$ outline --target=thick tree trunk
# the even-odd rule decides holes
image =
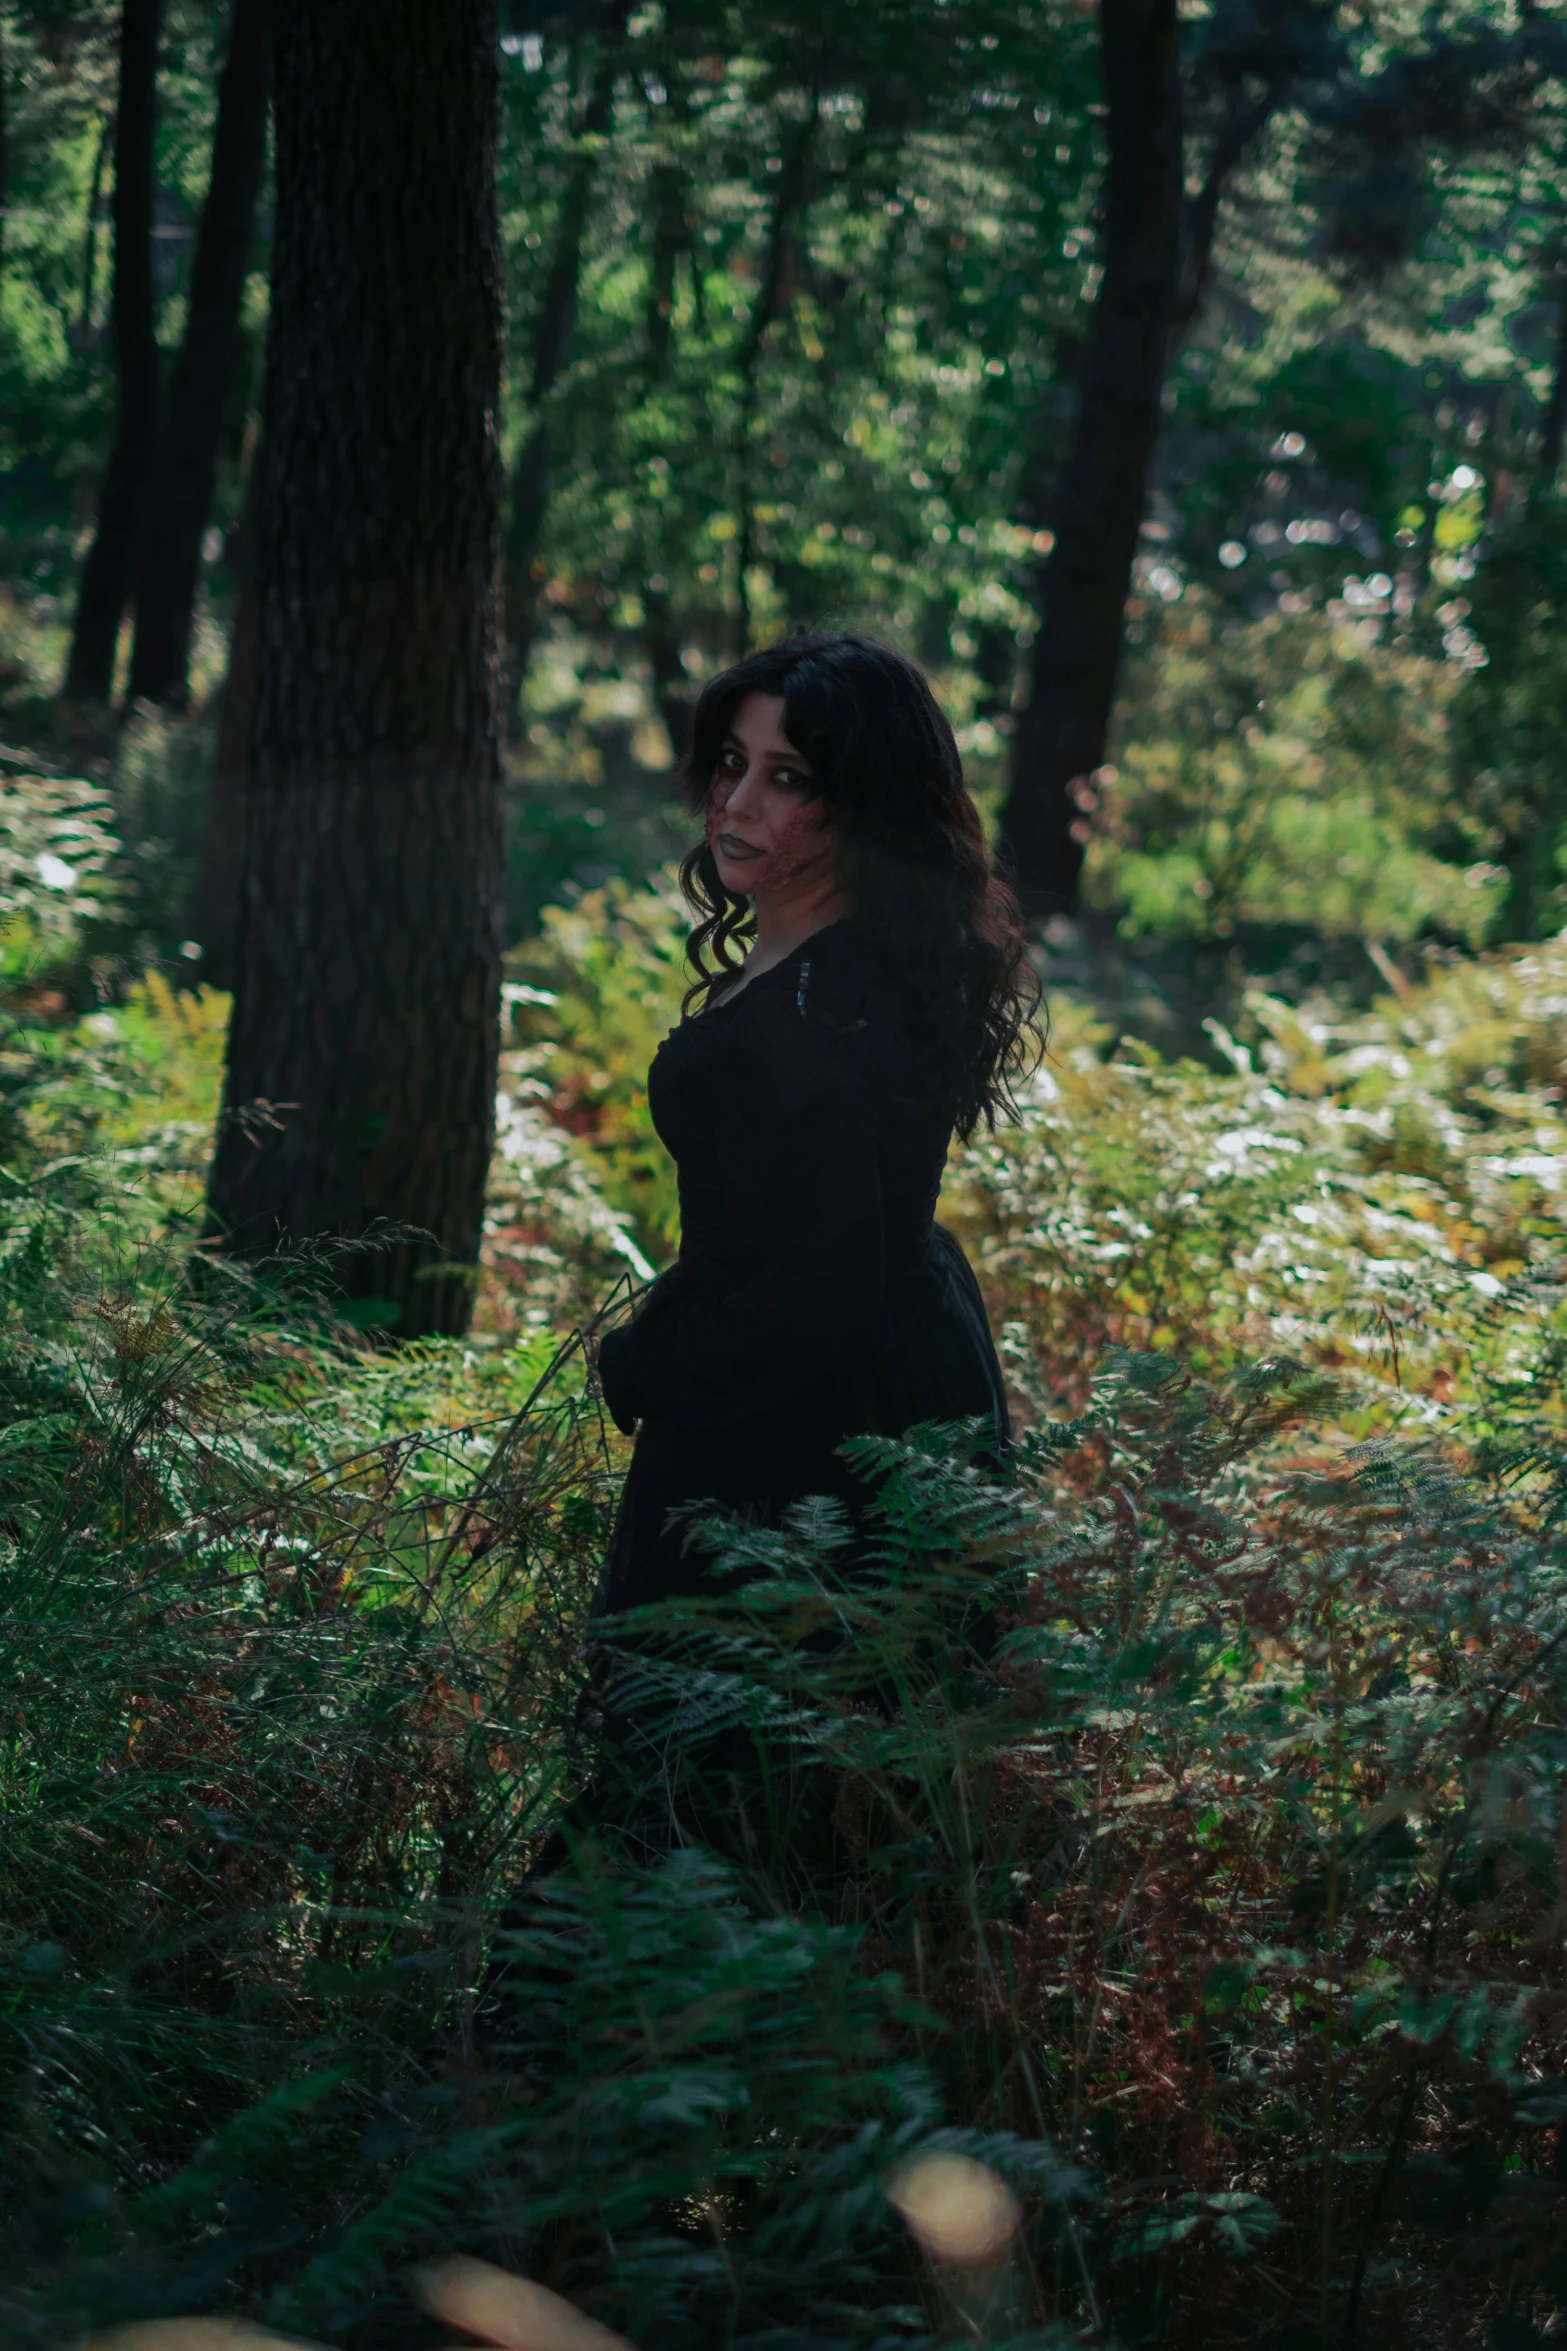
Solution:
[[[1073,443],[1055,521],[1055,546],[1038,583],[1040,626],[1033,656],[1030,700],[1015,733],[1011,788],[1002,819],[1003,840],[1024,905],[1033,914],[1072,910],[1082,861],[1070,786],[1101,764],[1123,644],[1124,614],[1157,436],[1170,332],[1181,276],[1181,117],[1176,0],[1101,0],[1101,68],[1108,109],[1109,158],[1102,233],[1103,273],[1082,368]]]
[[[209,1209],[216,1232],[252,1254],[326,1235],[361,1241],[338,1262],[363,1319],[410,1333],[461,1330],[469,1315],[493,1125],[502,920],[498,654],[500,272],[496,210],[497,0],[277,0],[275,20],[277,197],[260,524],[260,595],[235,1001]]]
[[[263,169],[270,82],[270,0],[234,0],[227,54],[221,78],[209,184],[192,265],[185,336],[172,376],[142,538],[129,695],[180,708],[187,702],[189,654],[201,554],[239,347],[239,320]]]
[[[529,419],[512,480],[504,568],[504,609],[509,671],[508,703],[515,704],[525,683],[537,618],[538,581],[536,571],[548,510],[552,434],[545,403],[572,355],[582,254],[601,145],[612,125],[618,40],[623,32],[626,10],[615,6],[597,47],[591,82],[558,219],[543,295],[534,329],[529,391]]]
[[[95,534],[83,567],[64,691],[69,699],[102,703],[110,700],[119,628],[132,585],[151,458],[157,431],[159,385],[151,243],[154,185],[154,145],[160,0],[122,0],[113,208],[114,245],[112,319],[118,394],[115,438],[101,486]]]

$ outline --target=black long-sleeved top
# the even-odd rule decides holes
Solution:
[[[835,1447],[854,1433],[898,1434],[918,1421],[990,1414],[1004,1436],[1005,1407],[998,1367],[974,1279],[955,1242],[932,1222],[953,1120],[947,1087],[922,1058],[870,946],[851,919],[817,933],[789,958],[672,1031],[649,1070],[649,1102],[658,1134],[677,1162],[682,1226],[680,1260],[651,1287],[630,1323],[604,1338],[599,1374],[616,1423],[639,1434],[599,1605],[617,1609],[701,1584],[703,1561],[664,1526],[669,1509],[695,1499],[767,1517],[806,1493],[853,1494]]]

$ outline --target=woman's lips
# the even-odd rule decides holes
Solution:
[[[717,846],[730,861],[740,861],[764,857],[766,853],[761,847],[745,842],[737,836],[726,832],[719,834]]]

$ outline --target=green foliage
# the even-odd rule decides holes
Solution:
[[[552,898],[658,870],[679,841],[665,781],[692,689],[740,647],[802,621],[858,621],[909,647],[932,669],[982,797],[1001,793],[1069,429],[1075,362],[1096,293],[1102,106],[1090,19],[1009,0],[900,4],[840,20],[815,9],[644,8],[594,26],[561,16],[502,41],[502,218],[511,359],[501,422],[507,462],[548,441],[547,502],[523,567],[536,590],[535,641],[511,762],[508,920],[523,936]],[[1097,885],[1139,935],[1205,941],[1264,929],[1456,938],[1548,929],[1558,887],[1549,800],[1549,617],[1513,631],[1505,577],[1551,378],[1560,97],[1548,35],[1520,83],[1516,33],[1481,15],[1487,104],[1473,120],[1451,104],[1455,33],[1415,32],[1400,11],[1289,10],[1263,30],[1226,3],[1184,28],[1192,184],[1277,73],[1292,95],[1265,117],[1226,181],[1209,292],[1184,340],[1129,622],[1157,669],[1122,718],[1120,772],[1096,840]],[[112,421],[105,185],[89,222],[93,166],[112,107],[115,16],[103,5],[40,12],[4,8],[8,181],[0,289],[4,528],[0,685],[10,735],[47,743],[90,494]],[[113,757],[134,875],[133,932],[171,958],[187,935],[206,734],[135,714]],[[159,341],[172,351],[207,168],[223,10],[189,0],[165,14],[157,146]],[[1348,284],[1344,205],[1367,192],[1366,105],[1397,147],[1400,270]],[[246,294],[241,389],[226,434],[214,522],[233,531],[254,427],[266,285],[259,265]],[[193,675],[199,704],[218,686],[230,581],[220,528],[208,545]],[[1249,680],[1278,715],[1251,740],[1213,718]],[[640,1246],[668,1222],[650,1202]],[[1435,70],[1443,104],[1415,101]]]
[[[1488,648],[1488,665],[1475,678],[1456,709],[1460,779],[1478,817],[1490,827],[1491,851],[1509,870],[1510,893],[1505,919],[1511,936],[1540,936],[1560,927],[1567,912],[1567,782],[1558,717],[1563,686],[1560,618],[1566,593],[1567,517],[1555,502],[1540,506],[1507,531],[1474,586],[1473,623]]]
[[[274,2234],[231,2167],[259,2167],[315,2129],[338,2177],[420,2038],[439,2026],[472,1946],[474,1907],[507,1881],[563,1766],[556,1724],[570,1697],[573,1635],[608,1532],[605,1449],[576,1364],[546,1335],[501,1351],[439,1345],[368,1353],[315,1302],[309,1265],[253,1293],[234,1276],[189,1287],[185,1244],[149,1245],[146,1202],[122,1219],[108,1166],[76,1156],[7,1180],[0,1251],[0,1637],[7,1697],[0,1751],[6,2055],[0,2166],[35,2291],[52,2277],[73,2310],[134,2309],[168,2246],[184,2285],[151,2290],[204,2299]]]
[[[1122,714],[1117,765],[1098,778],[1085,887],[1092,901],[1121,908],[1124,932],[1225,940],[1241,925],[1282,927],[1400,941],[1433,931],[1477,944],[1494,920],[1504,873],[1475,855],[1465,867],[1453,862],[1454,819],[1448,789],[1447,720],[1461,670],[1380,645],[1374,624],[1315,614],[1238,623],[1190,591],[1162,620],[1154,649],[1144,656]]]
[[[645,1096],[646,1071],[658,1044],[677,1019],[690,975],[684,963],[685,936],[691,918],[671,873],[653,885],[636,891],[616,881],[564,908],[547,909],[537,938],[513,951],[507,966],[517,979],[509,994],[514,1034],[527,1041],[514,1060],[520,1077],[548,1104],[549,1118],[586,1145],[607,1199],[630,1220],[640,1249],[657,1263],[668,1259],[679,1240],[674,1171],[653,1130]]]
[[[1090,17],[1010,4],[837,13],[641,8],[626,20],[603,136],[583,127],[601,36],[584,20],[506,39],[507,458],[545,425],[552,473],[537,568],[541,628],[510,779],[515,950],[481,1294],[471,1343],[382,1349],[334,1320],[329,1268],[306,1259],[242,1281],[198,1245],[226,1003],[178,988],[208,735],[133,713],[111,748],[54,741],[49,717],[88,488],[110,424],[105,233],[85,215],[110,94],[113,12],[1,5],[8,108],[0,369],[7,540],[0,651],[11,777],[0,797],[0,2019],[0,2171],[9,2222],[0,2334],[31,2342],[128,2315],[230,2308],[356,2346],[421,2342],[401,2276],[410,2258],[467,2247],[547,2276],[644,2345],[1158,2342],[1550,2339],[1567,2293],[1561,2198],[1562,1411],[1567,949],[1441,960],[1368,1010],[1250,990],[1206,1065],[1166,1062],[1067,1001],[1019,1124],[955,1157],[943,1205],[985,1283],[1025,1442],[1004,1486],[960,1430],[860,1450],[881,1499],[860,1542],[818,1505],[776,1530],[708,1529],[745,1586],[618,1635],[622,1688],[663,1744],[627,1792],[578,1711],[581,1633],[622,1461],[571,1336],[676,1245],[674,1186],[648,1122],[642,1073],[682,994],[682,914],[663,866],[680,834],[663,779],[689,690],[742,643],[803,617],[869,621],[928,660],[982,791],[1000,783],[1088,303],[1102,137]],[[1554,508],[1522,491],[1556,337],[1554,83],[1541,83],[1526,137],[1413,171],[1398,277],[1348,288],[1323,256],[1337,208],[1307,116],[1282,110],[1231,183],[1211,301],[1180,367],[1130,622],[1138,662],[1094,818],[1093,890],[1130,933],[1214,950],[1267,930],[1400,943],[1548,932],[1562,917]],[[1023,2200],[1014,2253],[979,2284],[917,2257],[883,2192],[898,2161],[946,2145],[990,2162]],[[165,11],[159,255],[179,254],[204,183],[219,10]],[[536,410],[531,360],[566,221],[585,190],[586,224],[570,360]],[[567,1795],[597,1766],[566,1865],[518,1888]],[[1365,82],[1411,27],[1377,9],[1345,35]],[[249,391],[235,404],[218,509],[234,517]],[[1191,120],[1211,132],[1234,88],[1195,76]],[[225,650],[209,609],[196,667],[205,694]],[[179,266],[163,282],[163,347],[179,333]],[[1222,55],[1226,9],[1191,44]]]
[[[647,1612],[624,1629],[621,1698],[661,1758],[651,1810],[670,1804],[685,1851],[652,1870],[617,1845],[611,1801],[597,1842],[541,1886],[499,1948],[510,1975],[491,2061],[527,2108],[425,2158],[415,2203],[395,2188],[281,2311],[319,2310],[395,2244],[501,2244],[649,2345],[792,2327],[839,2342],[919,2338],[917,2287],[878,2194],[893,2162],[917,2145],[961,2145],[996,2164],[1026,2198],[1010,2286],[1028,2320],[1101,2339],[1278,2341],[1303,2316],[1395,2326],[1435,2294],[1478,2316],[1504,2291],[1556,2310],[1565,2241],[1553,2161],[1561,2056],[1549,1927],[1558,1893],[1563,1565],[1556,1503],[1521,1513],[1492,1478],[1464,1479],[1418,1447],[1292,1467],[1326,1384],[1278,1359],[1206,1388],[1165,1359],[1112,1360],[1083,1415],[1032,1439],[1009,1486],[987,1484],[959,1431],[858,1448],[880,1497],[861,1548],[836,1510],[804,1505],[773,1534],[713,1522],[705,1534],[738,1589]],[[852,1938],[810,1924],[828,1896],[857,1922]],[[730,1856],[721,1871],[687,1843],[695,1823]],[[635,1836],[658,1835],[645,1790]]]
[[[52,521],[43,493],[49,477],[96,461],[113,415],[108,324],[111,266],[112,138],[99,170],[96,211],[92,207],[94,164],[114,111],[117,16],[105,7],[60,9],[6,6],[3,33],[6,74],[7,176],[3,274],[0,280],[0,466],[12,479],[12,526],[30,538],[39,521]],[[166,350],[176,344],[183,325],[183,277],[205,188],[226,13],[202,0],[177,0],[164,13],[159,63],[159,112],[156,160],[160,234],[153,254],[160,340]]]
[[[12,1014],[12,1122],[0,1268],[0,1639],[4,1653],[5,2179],[19,2245],[2,2320],[19,2337],[155,2311],[235,2309],[335,2341],[402,2340],[408,2260],[463,2249],[531,2270],[657,2351],[790,2329],[826,2343],[918,2345],[959,2321],[1040,2341],[1279,2341],[1292,2323],[1396,2327],[1435,2298],[1479,2322],[1505,2300],[1547,2325],[1564,2259],[1552,2156],[1562,2066],[1552,1969],[1561,1775],[1560,1185],[1566,1164],[1567,949],[1447,962],[1366,1013],[1254,995],[1222,1072],[1131,1051],[1068,1003],[1021,1123],[956,1158],[945,1203],[987,1286],[1026,1438],[1004,1485],[957,1430],[859,1448],[881,1500],[858,1545],[833,1509],[804,1504],[781,1530],[709,1529],[740,1589],[656,1613],[615,1636],[620,1699],[663,1760],[599,1754],[578,1705],[580,1624],[604,1545],[616,1468],[567,1333],[635,1263],[651,1152],[633,1077],[678,1001],[681,912],[669,886],[584,897],[518,962],[480,1325],[473,1342],[381,1350],[331,1322],[330,1290],[307,1262],[255,1283],[187,1274],[224,1006],[156,979],[72,1025]],[[977,2155],[1013,2182],[1023,2231],[982,2296],[917,2253],[883,2192],[899,2161],[942,2145]],[[597,1771],[565,1864],[519,1885],[565,1795]]]

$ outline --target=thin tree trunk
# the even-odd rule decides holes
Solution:
[[[113,332],[118,392],[116,432],[100,492],[95,534],[83,567],[64,691],[69,700],[104,703],[110,700],[119,627],[132,586],[150,462],[157,431],[159,380],[151,244],[154,185],[154,147],[160,0],[122,0],[113,209]]]
[[[687,182],[680,164],[667,160],[654,168],[651,191],[652,243],[647,314],[646,392],[650,395],[666,380],[673,357],[677,262],[689,239],[686,222]],[[684,756],[689,736],[690,706],[672,595],[667,584],[655,586],[652,582],[664,580],[664,556],[660,549],[655,570],[643,582],[644,625],[643,636],[653,674],[655,700],[676,762]],[[677,107],[679,84],[671,68],[666,104]]]
[[[1037,588],[1040,622],[1033,655],[1030,699],[1015,732],[1011,788],[1002,819],[1003,841],[1022,900],[1031,914],[1071,911],[1083,860],[1070,786],[1100,765],[1123,647],[1125,607],[1157,435],[1170,329],[1179,287],[1181,252],[1181,123],[1176,0],[1101,0],[1101,68],[1108,113],[1109,156],[1102,245],[1104,269],[1082,368],[1072,449],[1055,522],[1055,544]]]
[[[209,183],[192,266],[185,337],[172,374],[142,541],[129,695],[180,709],[188,700],[188,665],[202,544],[211,506],[221,440],[238,358],[240,309],[252,246],[256,205],[262,178],[270,84],[270,0],[234,0],[227,53],[221,77]]]
[[[601,144],[611,127],[619,41],[627,11],[617,8],[597,43],[589,97],[580,123],[534,334],[529,397],[529,421],[512,478],[504,573],[504,607],[509,666],[508,701],[514,708],[525,683],[537,620],[538,581],[536,571],[548,510],[552,431],[544,405],[572,356],[582,253]]]
[[[250,722],[254,704],[259,599],[257,569],[260,492],[264,469],[260,448],[252,453],[238,529],[232,534],[229,558],[233,595],[227,671],[221,697],[204,836],[189,927],[203,949],[200,977],[208,984],[226,990],[235,984],[235,951],[243,873]]]
[[[737,519],[737,658],[743,658],[750,646],[751,620],[747,575],[751,566],[755,534],[751,469],[751,448],[760,398],[760,366],[768,334],[783,312],[790,239],[806,203],[808,163],[819,120],[819,92],[813,84],[809,110],[783,158],[761,279],[737,365],[742,387],[734,455]]]
[[[325,1235],[359,1242],[336,1262],[362,1321],[413,1333],[465,1328],[481,1232],[497,1063],[502,902],[498,660],[500,268],[495,176],[498,117],[496,0],[276,0],[276,215],[260,523],[257,670],[245,819],[245,865],[225,1097],[209,1194],[212,1225],[232,1246],[255,1254]]]
[[[1532,489],[1533,500],[1549,495],[1554,488],[1567,442],[1567,265],[1560,272],[1560,302],[1557,341],[1551,390],[1543,424],[1536,477]]]
[[[678,257],[689,241],[686,223],[687,186],[685,173],[678,163],[665,160],[654,168],[650,193],[650,209],[653,227],[647,319],[648,373],[650,385],[663,380],[671,357]],[[672,89],[665,104],[676,104]]]
[[[104,162],[113,128],[113,119],[109,118],[102,124],[96,145],[88,198],[83,246],[80,303],[75,339],[77,350],[86,352],[91,338],[93,310],[96,290],[96,269],[98,242],[98,209],[101,197]]]
[[[4,245],[9,177],[8,100],[3,19],[0,19],[0,270],[4,264]]]
[[[676,763],[683,758],[689,745],[691,704],[672,597],[667,587],[656,589],[645,581],[643,590],[644,618],[643,638],[653,675],[654,697]]]
[[[1210,279],[1214,239],[1225,187],[1247,150],[1286,99],[1290,83],[1282,79],[1268,84],[1249,105],[1237,105],[1222,127],[1212,149],[1201,188],[1182,209],[1180,277],[1170,319],[1169,356],[1173,360],[1191,330],[1204,301]]]

